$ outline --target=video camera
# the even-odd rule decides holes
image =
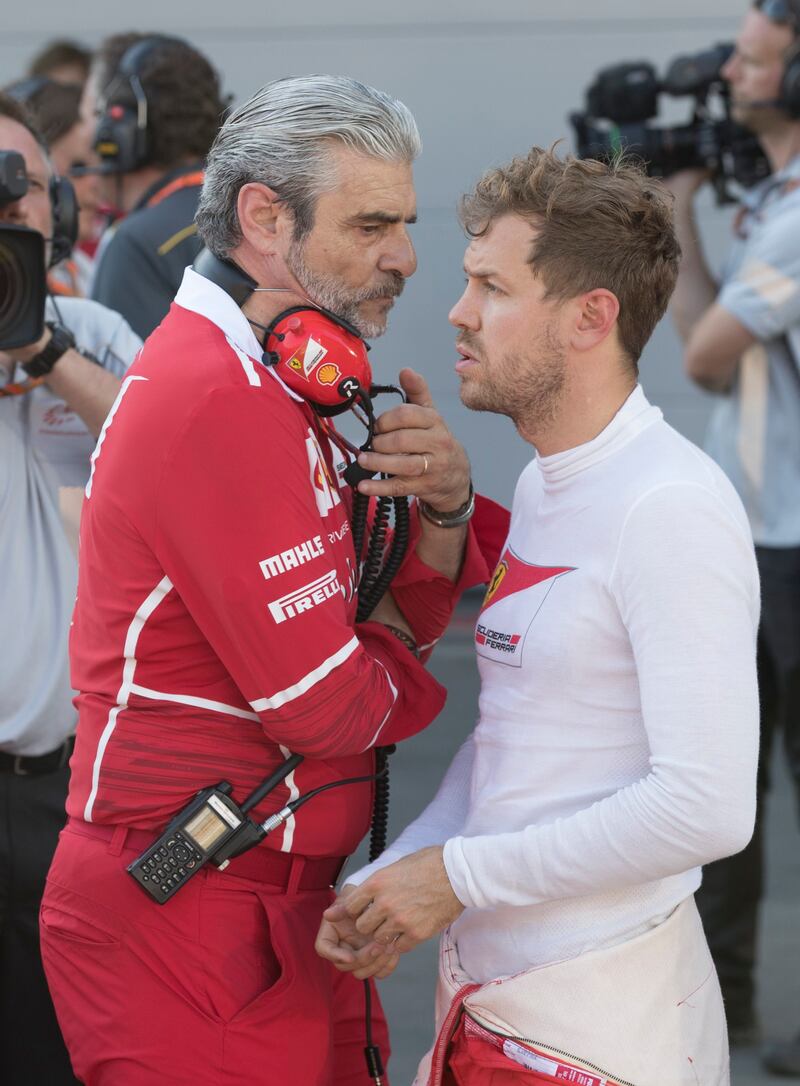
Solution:
[[[45,239],[41,233],[26,227],[9,224],[0,224],[0,349],[8,349],[35,343],[43,333],[46,290]],[[0,207],[21,199],[27,191],[28,182],[23,155],[13,151],[0,151]]]
[[[720,71],[734,49],[732,44],[722,43],[700,53],[678,57],[670,63],[663,79],[659,79],[653,65],[647,62],[623,63],[601,70],[586,93],[586,110],[569,115],[575,131],[578,157],[609,160],[622,151],[641,160],[650,176],[663,177],[687,168],[708,168],[719,205],[736,200],[727,186],[731,181],[748,188],[769,174],[770,166],[755,136],[731,119],[729,89]],[[691,122],[675,126],[651,126],[648,122],[657,116],[659,95],[695,98]]]

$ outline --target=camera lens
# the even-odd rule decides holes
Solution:
[[[42,332],[46,289],[44,258],[44,237],[39,233],[24,227],[4,225],[0,227],[0,350],[36,343]]]
[[[0,339],[3,338],[3,331],[15,324],[24,310],[26,298],[30,296],[29,287],[17,254],[5,244],[0,235]]]

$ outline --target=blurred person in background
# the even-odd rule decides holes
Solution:
[[[191,264],[202,247],[194,221],[202,183],[205,158],[224,116],[228,101],[221,96],[219,76],[208,60],[188,43],[177,38],[129,33],[108,38],[98,49],[86,90],[83,113],[95,115],[95,146],[100,157],[105,199],[125,216],[102,241],[91,296],[123,314],[136,332],[144,338],[162,321],[180,285],[185,267]]]
[[[76,42],[66,39],[56,39],[47,43],[32,59],[28,68],[28,75],[45,77],[61,83],[83,86],[89,76],[92,55],[90,50]]]
[[[70,178],[77,197],[79,209],[79,226],[77,242],[70,256],[50,270],[48,280],[51,290],[58,295],[88,296],[93,269],[92,255],[106,219],[100,212],[100,184],[98,176],[86,168],[96,164],[92,126],[80,113],[82,89],[79,85],[62,84],[45,77],[35,76],[10,84],[5,91],[23,104],[31,115],[50,150],[50,156],[54,169],[60,176]]]
[[[732,1044],[747,1044],[759,1039],[754,980],[759,905],[763,894],[763,812],[773,740],[780,731],[790,774],[800,803],[800,0],[758,0],[745,15],[733,53],[722,71],[731,88],[733,118],[756,134],[772,167],[772,175],[745,192],[734,224],[734,244],[720,278],[713,276],[704,254],[693,211],[694,198],[708,177],[703,171],[684,171],[667,180],[676,197],[676,225],[684,257],[670,311],[686,349],[685,364],[690,378],[717,398],[705,447],[732,480],[744,503],[754,536],[762,588],[762,608],[758,658],[762,721],[758,815],[755,835],[744,852],[706,868],[698,901],[724,993]],[[768,1068],[800,1077],[800,1034],[794,1041],[774,1048],[766,1057]]]
[[[45,330],[38,342],[0,354],[0,563],[5,572],[0,581],[0,889],[0,1061],[4,1086],[56,1086],[74,1082],[46,985],[39,954],[38,909],[46,875],[63,821],[76,719],[69,673],[67,638],[77,582],[76,537],[82,491],[89,477],[91,453],[103,422],[119,390],[120,379],[141,343],[122,318],[94,302],[75,297],[47,302]],[[27,227],[45,237],[47,256],[65,224],[54,216],[54,176],[44,141],[18,100],[0,94],[0,150],[19,152],[25,161],[29,189],[21,199],[0,205],[0,226]]]

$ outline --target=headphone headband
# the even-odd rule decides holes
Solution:
[[[152,35],[144,38],[130,45],[120,59],[117,69],[116,75],[127,79],[140,76],[143,61],[151,54],[163,46],[187,44],[184,40],[176,37],[163,35]]]

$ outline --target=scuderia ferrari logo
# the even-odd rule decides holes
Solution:
[[[507,547],[500,559],[489,583],[475,631],[476,650],[479,656],[516,667],[521,667],[525,641],[533,622],[558,579],[573,571],[575,567],[540,566],[526,562]]]

